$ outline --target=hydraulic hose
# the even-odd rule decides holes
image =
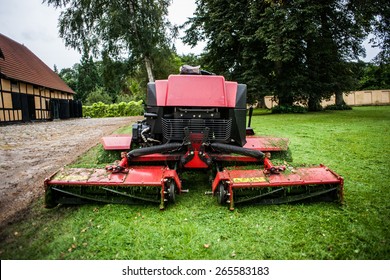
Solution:
[[[263,159],[265,155],[261,151],[255,150],[250,149],[237,146],[220,143],[212,143],[211,142],[210,147],[216,150],[221,152],[232,153],[248,156],[258,159]]]
[[[178,149],[182,147],[184,145],[181,143],[169,143],[167,144],[159,145],[148,147],[136,149],[133,150],[128,153],[127,156],[129,159],[136,157],[152,154],[157,153],[163,153],[173,151]]]

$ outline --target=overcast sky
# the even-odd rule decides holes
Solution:
[[[42,0],[0,0],[0,33],[24,45],[28,48],[51,68],[53,69],[55,63],[58,69],[71,67],[80,61],[81,56],[77,51],[67,48],[58,34],[58,19],[60,12],[52,7],[48,7],[47,4],[42,4]],[[171,23],[182,25],[188,18],[192,16],[196,6],[194,0],[174,0],[169,10]],[[181,40],[176,40],[177,53],[182,54],[193,53],[200,54],[204,45],[197,46],[194,49],[181,43]]]
[[[80,61],[81,55],[76,51],[65,47],[63,40],[59,38],[57,25],[60,11],[54,9],[52,6],[48,7],[47,4],[42,4],[42,0],[0,0],[0,33],[24,45],[28,48],[51,68],[56,65],[58,69],[71,67]],[[183,24],[188,18],[192,16],[196,7],[195,0],[174,0],[169,11],[169,16],[172,23],[179,25]],[[193,53],[198,54],[202,51],[204,44],[192,49],[188,46],[183,45],[180,40],[176,40],[176,47],[179,54],[184,54]],[[365,61],[371,60],[376,55],[377,50],[368,49]]]

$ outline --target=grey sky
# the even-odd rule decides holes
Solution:
[[[59,38],[57,25],[60,12],[52,7],[48,7],[47,4],[42,4],[42,0],[0,0],[0,33],[24,45],[28,48],[50,67],[53,68],[55,63],[58,69],[71,67],[80,61],[81,55],[75,50],[65,47],[63,40]],[[188,17],[191,17],[195,9],[195,0],[173,0],[173,3],[169,9],[171,22],[179,25],[184,23]],[[186,54],[191,52],[198,54],[202,51],[203,46],[201,45],[192,49],[188,46],[183,45],[180,40],[176,40],[176,47],[179,54]]]
[[[60,12],[52,7],[48,7],[47,4],[42,4],[42,0],[0,0],[0,33],[26,46],[52,69],[55,64],[58,69],[70,67],[80,61],[81,55],[74,50],[65,47],[63,40],[59,38],[57,25]],[[188,17],[191,17],[196,7],[195,0],[174,0],[169,11],[169,16],[172,23],[180,25],[184,23]],[[183,45],[181,41],[177,39],[176,47],[179,54],[193,53],[198,54],[202,51],[204,44],[192,49],[188,46]],[[370,60],[376,55],[377,50],[368,48],[365,62]]]

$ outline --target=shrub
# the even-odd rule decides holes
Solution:
[[[352,110],[352,107],[346,104],[341,104],[343,105],[329,105],[325,107],[325,110]]]
[[[278,114],[285,113],[305,113],[307,112],[307,108],[302,106],[296,105],[287,106],[285,105],[277,105],[272,108],[272,113]]]
[[[100,87],[96,87],[95,90],[89,93],[86,99],[86,105],[92,105],[96,103],[100,103],[101,102],[107,104],[111,104],[112,102],[112,97],[106,92],[105,92],[104,88]]]
[[[83,106],[83,117],[97,118],[110,117],[115,117],[132,116],[141,115],[143,111],[142,99],[141,101],[131,101],[127,103],[123,102],[116,104],[104,104],[103,102],[99,102],[95,103],[90,106]]]

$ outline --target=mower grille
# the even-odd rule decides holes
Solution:
[[[185,135],[184,132],[184,128],[188,128],[190,133],[203,133],[205,128],[208,127],[209,129],[209,140],[222,141],[227,141],[231,135],[232,119],[166,119],[162,118],[162,125],[163,135],[165,139],[170,140],[183,140]]]

